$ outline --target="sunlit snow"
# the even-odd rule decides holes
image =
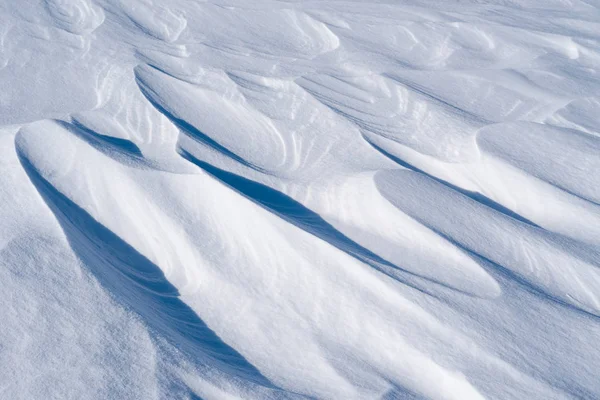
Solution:
[[[595,0],[43,0],[0,0],[0,399],[488,399],[600,399],[600,3]]]

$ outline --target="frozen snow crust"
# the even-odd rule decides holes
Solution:
[[[0,398],[5,399],[566,399],[599,399],[600,393],[600,4],[596,0],[380,1],[0,0]]]

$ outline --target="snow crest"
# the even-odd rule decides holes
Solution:
[[[600,132],[600,77],[600,8],[592,1],[573,0],[347,2],[329,1],[45,0],[21,2],[0,0],[0,289],[0,398],[247,399],[556,399],[600,397]]]

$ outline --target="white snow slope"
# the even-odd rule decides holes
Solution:
[[[600,3],[596,0],[162,0],[0,0],[0,399],[16,399],[600,399]]]

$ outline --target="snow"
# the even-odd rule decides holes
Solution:
[[[598,399],[600,395],[600,127],[597,115],[600,108],[600,5],[590,0],[508,0],[306,1],[0,0],[0,399],[303,399]]]

